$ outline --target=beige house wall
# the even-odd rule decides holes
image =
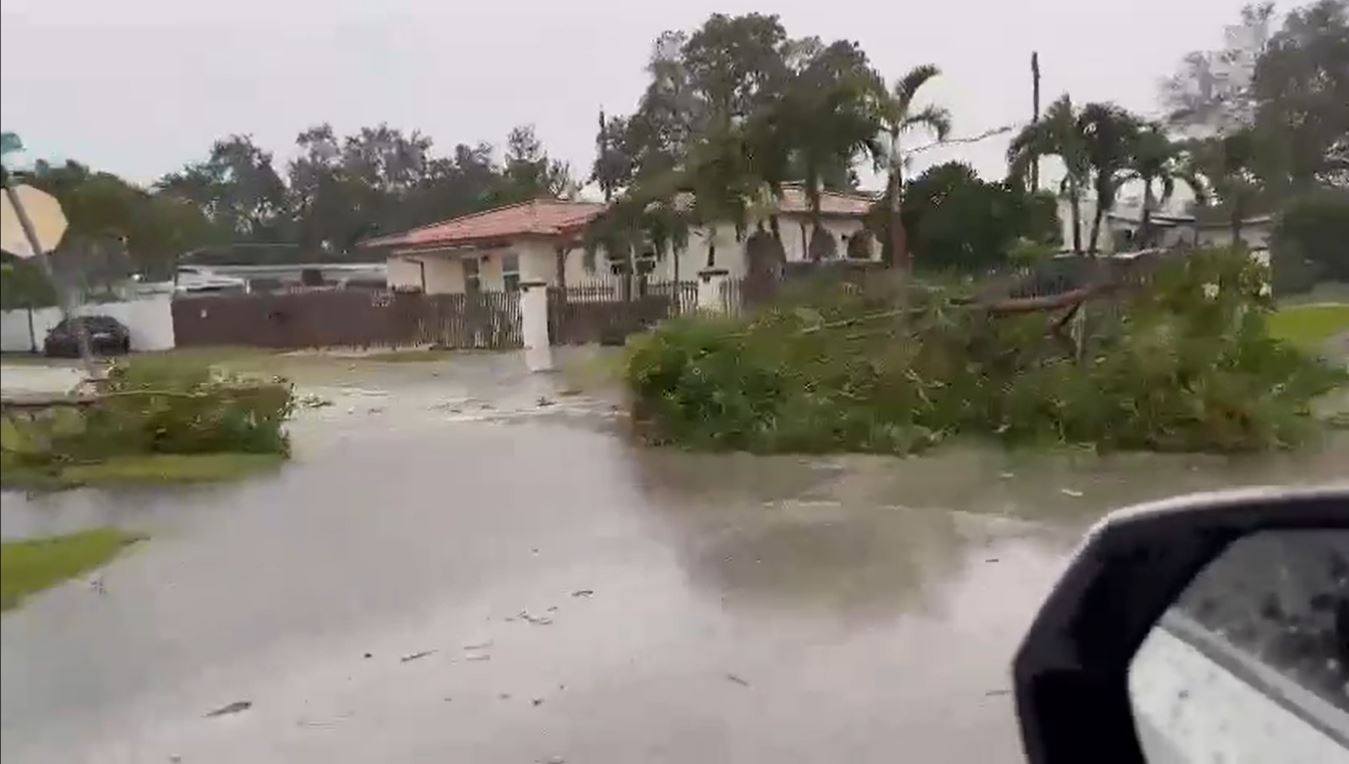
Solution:
[[[389,288],[397,290],[407,290],[418,289],[422,288],[421,273],[421,266],[410,259],[397,256],[391,256],[387,259],[386,270],[386,280]]]
[[[477,251],[472,254],[459,252],[393,256],[388,259],[388,282],[391,287],[413,288],[421,286],[421,273],[416,261],[426,262],[426,285],[428,293],[462,293],[464,288],[463,258],[474,257],[479,262],[480,289],[487,291],[501,291],[504,287],[502,266],[504,256],[513,253],[518,255],[521,281],[541,281],[550,286],[557,285],[556,244],[544,239],[521,239],[510,243],[508,247]],[[725,269],[731,278],[742,278],[748,271],[745,241],[737,241],[733,225],[721,224],[710,229],[698,228],[691,231],[687,246],[673,256],[668,255],[658,260],[650,274],[653,279],[661,281],[673,280],[676,276],[675,259],[678,258],[678,279],[693,282],[706,267],[709,244],[716,243],[714,268]],[[584,247],[577,245],[567,252],[564,266],[566,283],[574,285],[611,278],[610,261],[602,248],[595,252],[593,270],[585,268],[587,259]],[[805,260],[810,224],[807,216],[783,215],[780,222],[786,259],[790,262]],[[824,227],[835,238],[840,258],[846,256],[848,240],[865,228],[861,218],[825,218]],[[879,259],[881,247],[873,240],[872,259]],[[802,223],[807,237],[803,239]]]

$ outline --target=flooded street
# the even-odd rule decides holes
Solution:
[[[570,762],[1020,761],[1007,666],[1016,642],[1083,529],[1109,507],[1183,492],[1265,483],[1313,483],[1340,479],[1349,445],[1341,436],[1309,452],[1259,457],[1032,455],[957,444],[921,458],[712,456],[636,446],[608,399],[575,394],[565,376],[529,378],[513,371],[514,356],[468,356],[443,363],[404,364],[298,379],[333,404],[301,412],[294,427],[296,459],[277,475],[236,485],[148,491],[77,491],[41,497],[6,494],[0,528],[8,539],[111,523],[150,535],[101,572],[104,593],[79,579],[36,597],[3,617],[3,758],[19,762],[449,761]]]

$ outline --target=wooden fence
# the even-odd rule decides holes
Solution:
[[[474,295],[433,295],[361,290],[338,290],[306,293],[197,296],[174,299],[172,310],[176,343],[181,346],[230,344],[282,348],[341,346],[367,347],[433,344],[453,348],[513,349],[522,346],[518,292],[487,292]]]
[[[629,280],[620,278],[549,288],[549,340],[555,345],[592,343],[619,344],[630,334],[650,326],[659,321],[695,309],[697,299],[697,282],[656,282],[638,278]]]

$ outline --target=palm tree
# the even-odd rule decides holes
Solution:
[[[886,192],[887,214],[884,223],[886,233],[882,245],[882,260],[888,265],[898,263],[907,270],[912,268],[901,213],[904,156],[901,149],[901,138],[911,130],[926,129],[939,140],[945,140],[951,129],[950,113],[946,108],[932,105],[916,108],[914,101],[916,94],[923,85],[940,74],[939,68],[931,64],[923,64],[913,68],[896,82],[891,93],[882,103],[881,115],[888,142],[885,153],[885,162],[888,173]]]
[[[1240,246],[1243,221],[1254,212],[1261,201],[1264,188],[1254,169],[1257,151],[1253,132],[1247,129],[1224,136],[1191,143],[1189,170],[1205,179],[1209,188],[1221,203],[1226,213],[1233,247]]]
[[[1012,139],[1007,152],[1010,178],[1018,182],[1023,181],[1032,165],[1042,156],[1056,155],[1064,162],[1065,174],[1060,183],[1060,194],[1069,199],[1073,252],[1082,255],[1081,218],[1081,195],[1091,178],[1091,167],[1086,147],[1085,123],[1073,105],[1069,95],[1065,94],[1050,105],[1041,120],[1026,127]]]
[[[880,123],[873,104],[871,83],[860,77],[848,75],[823,86],[817,86],[806,77],[788,93],[782,104],[785,113],[782,121],[791,140],[794,164],[801,174],[811,213],[813,231],[809,247],[810,259],[817,260],[832,256],[833,239],[824,231],[821,208],[825,173],[840,166],[849,167],[859,154],[866,153],[875,159],[880,151],[874,140]]]
[[[1143,204],[1137,240],[1139,248],[1150,247],[1152,234],[1151,221],[1154,208],[1165,205],[1173,195],[1178,180],[1186,184],[1201,204],[1206,200],[1206,192],[1203,181],[1183,163],[1183,144],[1170,140],[1158,123],[1150,123],[1136,136],[1130,166],[1123,177],[1124,181],[1138,180],[1143,186]]]
[[[716,265],[716,227],[718,223],[730,222],[734,228],[737,241],[741,240],[750,223],[751,200],[755,198],[761,185],[752,171],[745,131],[740,126],[733,124],[712,129],[691,148],[686,168],[682,175],[682,185],[693,193],[692,220],[707,231],[707,254],[705,265],[710,268]]]
[[[1119,189],[1132,162],[1132,153],[1136,143],[1140,120],[1122,108],[1110,103],[1091,103],[1084,107],[1079,118],[1087,160],[1091,170],[1096,201],[1087,251],[1093,255],[1097,253],[1102,220],[1113,209]]]

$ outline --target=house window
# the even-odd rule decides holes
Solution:
[[[464,276],[464,290],[465,294],[476,294],[480,292],[480,284],[479,263],[476,258],[467,258],[462,261]]]
[[[518,291],[520,282],[519,263],[519,258],[517,254],[510,253],[502,255],[502,267],[503,287],[506,292]]]

